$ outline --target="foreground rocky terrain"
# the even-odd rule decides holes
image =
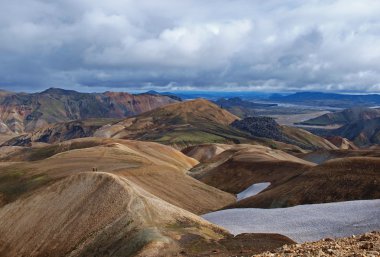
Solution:
[[[320,241],[309,243],[300,244],[286,245],[274,251],[264,253],[252,256],[259,257],[265,257],[286,256],[290,257],[301,256],[318,256],[359,257],[375,257],[380,256],[380,231],[373,231],[375,232],[366,233],[362,235],[336,239],[327,238]]]

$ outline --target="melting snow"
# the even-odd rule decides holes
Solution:
[[[380,230],[380,200],[366,200],[362,201],[354,201],[296,206],[295,207],[272,209],[258,209],[254,208],[240,209],[229,209],[215,212],[203,215],[203,218],[215,224],[222,226],[234,234],[247,233],[277,233],[285,235],[298,242],[315,241],[328,237],[343,237],[367,232],[375,230]]]
[[[237,199],[238,201],[252,196],[256,195],[270,186],[270,184],[269,182],[265,182],[263,183],[253,184],[252,186],[248,187],[248,188],[237,195]]]

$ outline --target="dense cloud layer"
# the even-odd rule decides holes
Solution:
[[[380,1],[374,0],[265,0],[212,0],[208,1],[194,0],[162,0],[158,1],[144,0],[20,0],[6,1],[2,0],[0,11],[0,87],[18,90],[35,90],[55,86],[89,91],[109,88],[138,89],[202,89],[294,91],[299,90],[360,91],[380,92]]]

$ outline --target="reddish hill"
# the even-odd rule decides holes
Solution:
[[[31,132],[46,125],[58,122],[65,122],[73,120],[80,120],[92,118],[122,118],[142,113],[167,104],[178,102],[178,101],[168,96],[144,94],[136,95],[125,93],[108,92],[104,93],[82,93],[70,90],[65,90],[56,88],[52,88],[42,92],[30,94],[22,93],[13,93],[9,92],[0,94],[0,123],[4,130],[18,133]]]

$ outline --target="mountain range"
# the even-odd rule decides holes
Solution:
[[[338,137],[349,140],[359,147],[364,147],[380,144],[380,109],[370,108],[351,108],[345,110],[326,114],[303,122],[298,124],[306,125],[319,126],[319,129],[311,128],[310,131],[328,138],[334,138]],[[324,127],[330,125],[338,125],[341,127],[334,129],[324,129]]]
[[[263,120],[257,123],[265,129],[258,130],[256,125],[252,129],[258,131],[262,133],[252,133],[252,130],[234,124],[245,122],[251,118],[240,120],[240,118],[221,108],[215,104],[204,99],[197,99],[167,105],[123,120],[109,123],[105,119],[95,120],[73,121],[53,124],[33,132],[15,137],[7,141],[2,145],[24,146],[33,142],[53,143],[85,136],[152,141],[173,146],[180,149],[193,145],[205,143],[252,143],[270,146],[291,151],[299,152],[303,149],[315,149],[319,148],[330,149],[337,149],[334,145],[322,138],[301,129],[280,126],[273,120],[274,125],[278,130],[277,135],[272,128],[265,128],[267,123]]]
[[[304,125],[315,125],[319,126],[336,125],[336,124],[341,125],[346,125],[355,122],[363,120],[368,120],[380,117],[380,109],[360,107],[346,109],[344,110],[325,114],[321,116],[305,121],[298,123]]]
[[[26,132],[31,132],[47,125],[59,122],[65,122],[73,120],[82,120],[92,118],[122,118],[142,113],[167,104],[178,102],[178,98],[154,94],[145,94],[133,95],[128,93],[116,92],[94,93],[82,93],[71,90],[67,90],[56,88],[51,88],[42,92],[29,94],[23,93],[2,92],[0,95],[0,131],[3,133],[14,133],[18,134]]]

